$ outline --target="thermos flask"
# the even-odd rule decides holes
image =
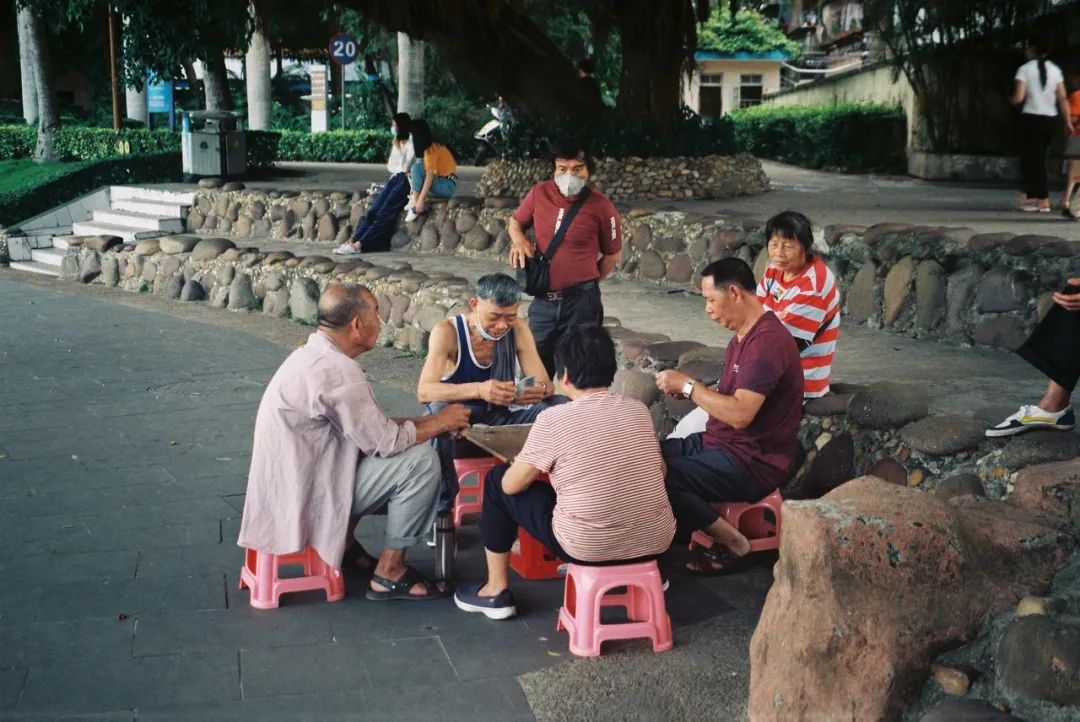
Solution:
[[[435,524],[435,576],[438,581],[448,582],[453,580],[456,549],[455,529],[452,514],[448,511],[438,513]]]

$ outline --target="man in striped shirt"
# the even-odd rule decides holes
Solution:
[[[775,314],[794,338],[799,349],[804,378],[804,399],[823,397],[829,392],[831,369],[840,327],[839,295],[834,275],[821,259],[811,253],[813,239],[810,221],[805,215],[791,210],[772,216],[766,224],[765,232],[770,263],[757,287],[757,297],[765,308]]]
[[[598,326],[584,326],[565,332],[559,343],[557,357],[561,382],[572,402],[544,410],[538,417],[523,448],[511,465],[494,468],[485,478],[481,533],[486,552],[488,576],[485,583],[458,587],[454,603],[463,611],[481,613],[492,619],[506,619],[516,614],[516,603],[508,585],[509,556],[520,526],[563,560],[590,563],[634,560],[659,555],[669,547],[675,530],[675,519],[664,487],[664,466],[648,409],[641,402],[608,392],[617,367],[614,345],[606,330]],[[538,475],[549,473],[551,484],[536,481]]]

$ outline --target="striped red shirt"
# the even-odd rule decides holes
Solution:
[[[561,546],[572,558],[588,562],[613,561],[660,554],[670,546],[676,524],[664,485],[664,466],[650,415],[642,402],[605,392],[586,395],[568,404],[553,406],[539,414],[517,459],[549,474],[556,496],[552,529]]]
[[[765,308],[773,312],[797,341],[811,344],[800,351],[804,377],[804,398],[816,398],[828,393],[830,386],[831,368],[840,328],[839,295],[834,275],[819,257],[814,256],[811,262],[799,276],[787,282],[783,281],[783,272],[770,264],[757,288],[757,296]],[[825,320],[829,320],[825,329],[818,335]]]

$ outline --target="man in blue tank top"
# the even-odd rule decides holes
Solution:
[[[433,414],[450,403],[462,403],[471,410],[470,422],[475,424],[498,425],[531,423],[541,411],[553,403],[565,402],[565,397],[553,397],[553,384],[538,353],[533,336],[526,321],[518,317],[520,293],[516,280],[505,274],[497,273],[481,277],[476,284],[476,296],[470,300],[470,312],[441,321],[431,330],[426,361],[418,383],[418,400]],[[453,458],[476,454],[476,449],[466,442],[445,437],[434,440],[442,467],[443,486],[439,499],[439,511],[450,509],[458,490]],[[517,380],[530,378],[534,381],[518,393]]]

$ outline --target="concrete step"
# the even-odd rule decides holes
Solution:
[[[58,248],[37,248],[31,250],[31,260],[53,266],[59,269],[66,254],[66,250]]]
[[[58,277],[60,272],[58,267],[35,261],[11,261],[9,265],[11,269],[51,276]]]
[[[189,207],[188,205],[163,201],[132,199],[112,199],[111,208],[115,210],[131,212],[143,215],[182,219],[186,218]]]
[[[135,200],[153,202],[163,202],[173,204],[191,206],[194,202],[195,192],[183,192],[135,186],[110,186],[110,199],[114,202],[118,200]]]
[[[126,242],[135,242],[142,239],[156,237],[169,234],[168,232],[124,225],[109,223],[100,223],[93,221],[76,223],[72,227],[72,235],[111,235],[119,237]]]
[[[171,218],[154,215],[148,215],[122,210],[94,210],[91,222],[98,224],[114,225],[149,230],[156,230],[165,233],[173,233],[182,232],[184,224],[178,217]]]

